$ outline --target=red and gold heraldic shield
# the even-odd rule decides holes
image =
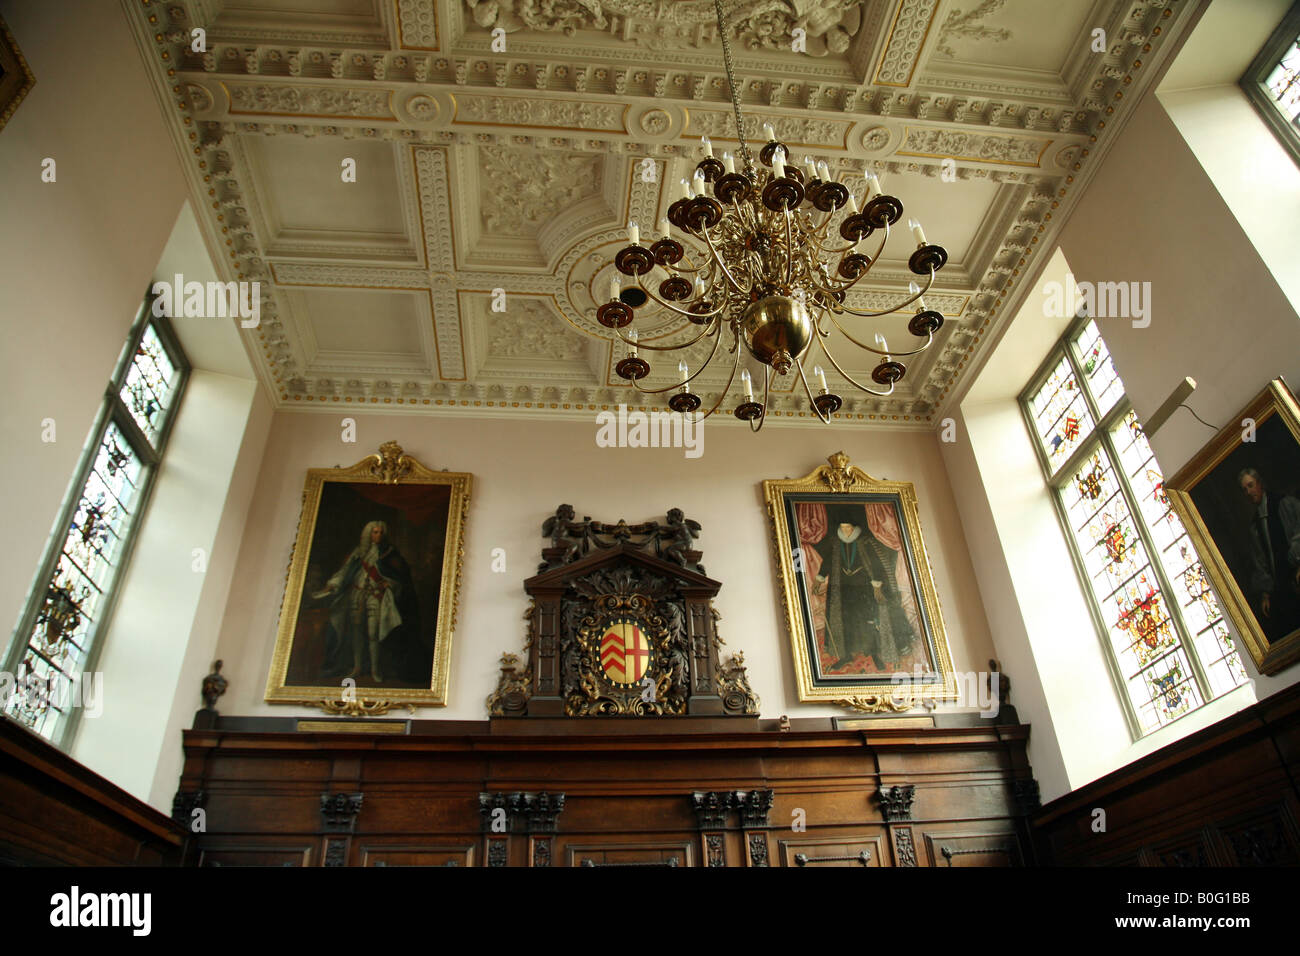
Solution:
[[[650,656],[650,644],[640,624],[634,621],[622,620],[609,623],[599,645],[600,662],[607,678],[616,684],[629,685],[639,683],[649,670]]]

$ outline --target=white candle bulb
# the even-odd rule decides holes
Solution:
[[[678,370],[682,377],[682,383],[681,387],[684,392],[687,387],[687,382],[689,369],[684,360],[679,361]]]
[[[889,362],[890,358],[888,352],[888,346],[885,337],[879,333],[875,333],[875,342],[879,349],[885,353],[885,360]]]
[[[701,137],[701,141],[704,152],[707,157],[713,157],[713,151],[710,138],[706,135]]]
[[[634,358],[638,356],[638,349],[637,345],[638,339],[638,333],[634,328],[629,331],[627,338],[630,340],[630,356]]]
[[[829,182],[831,178],[828,165],[825,161],[819,161],[817,164],[817,169],[821,179],[825,181]]]
[[[772,124],[764,124],[763,130],[768,142],[772,142],[776,140],[776,136]]]
[[[817,174],[817,168],[816,161],[811,156],[805,155],[804,161],[807,171],[808,178],[814,178]]]
[[[660,219],[658,230],[659,235],[664,238],[668,238],[670,234],[670,225],[669,221],[666,217]]]
[[[693,189],[696,197],[705,195],[705,186],[706,180],[703,172],[697,169],[693,177]]]
[[[753,402],[753,392],[751,375],[748,369],[742,369],[741,377],[746,396],[746,402]]]
[[[823,394],[827,394],[829,391],[824,372],[820,365],[814,367],[814,373],[819,380],[821,390]]]
[[[851,190],[848,195],[847,203],[850,209],[851,213],[856,214],[859,212],[859,207],[856,198]]]
[[[909,282],[909,292],[915,297],[920,291],[920,287],[914,282]],[[917,301],[920,310],[925,310],[927,307],[923,296],[918,296]]]
[[[868,201],[878,195],[882,192],[881,186],[877,175],[873,173],[869,173],[865,176],[868,188],[867,195]]]
[[[688,199],[692,198],[690,185],[687,180],[684,178],[680,180],[681,192],[681,199]]]
[[[616,275],[610,279],[610,297],[611,301],[615,301],[619,300],[621,289],[621,281]]]
[[[629,221],[627,229],[629,239],[632,245],[637,245],[639,242],[639,225],[634,221]]]
[[[696,275],[693,281],[695,293],[697,297],[702,297],[705,293],[705,286],[702,278],[698,275]]]
[[[919,246],[920,245],[925,245],[927,241],[921,225],[917,219],[911,218],[908,223]]]
[[[724,152],[723,156],[725,168],[727,173],[731,174],[735,174],[735,163],[733,155],[729,152]]]
[[[778,147],[774,152],[773,161],[773,170],[777,176],[784,176],[784,169],[788,162],[786,150],[782,147]]]

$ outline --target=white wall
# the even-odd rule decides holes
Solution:
[[[0,402],[0,445],[10,466],[0,471],[0,499],[8,545],[0,556],[0,621],[7,630],[13,627],[109,379],[185,195],[183,179],[156,100],[119,5],[98,0],[62,0],[58,3],[0,3],[0,8],[37,80],[0,135],[0,282],[4,348],[0,350],[0,378],[7,401]],[[46,156],[56,160],[57,182],[41,183],[41,162]],[[42,419],[55,419],[57,441],[42,443]]]
[[[422,718],[486,719],[485,697],[495,688],[502,651],[520,652],[525,637],[523,580],[536,572],[542,546],[541,523],[562,502],[599,520],[647,521],[677,506],[704,525],[700,544],[708,573],[724,583],[716,601],[726,653],[743,649],[753,689],[761,696],[763,716],[845,715],[840,707],[799,703],[760,484],[764,478],[802,477],[840,448],[870,475],[915,482],[922,524],[957,670],[984,670],[993,647],[935,437],[930,434],[831,429],[809,423],[800,428],[767,428],[757,436],[742,428],[704,425],[704,456],[691,460],[679,449],[615,449],[596,446],[596,422],[567,422],[482,421],[366,415],[341,407],[336,414],[276,413],[218,646],[232,684],[219,709],[229,714],[309,715],[320,711],[263,702],[307,468],[353,464],[391,438],[427,466],[474,473],[474,494],[468,517],[463,581],[447,708],[421,710]],[[357,418],[357,444],[341,443],[340,419],[346,414]],[[491,572],[491,551],[499,546],[507,553],[507,572]]]

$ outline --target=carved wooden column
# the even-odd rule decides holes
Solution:
[[[326,867],[339,867],[347,865],[351,840],[363,801],[363,793],[327,793],[321,795],[322,830],[327,835],[323,837],[321,864]]]
[[[522,809],[511,805],[520,803],[520,794],[491,793],[481,792],[479,796],[479,809],[482,819],[484,865],[488,867],[503,867],[508,865],[509,858],[512,809]]]
[[[747,865],[751,867],[769,867],[769,847],[768,843],[769,815],[774,797],[774,789],[766,789],[737,793],[736,795],[744,841]]]
[[[557,820],[565,805],[565,793],[552,794],[544,791],[539,793],[521,793],[523,812],[526,818],[529,843],[529,865],[533,867],[548,867],[552,865],[553,838],[557,830]]]
[[[726,867],[726,847],[725,832],[727,828],[727,814],[734,804],[736,795],[729,791],[694,791],[691,796],[692,807],[696,814],[701,837],[701,850],[705,867]]]
[[[915,785],[881,786],[876,794],[887,829],[894,858],[895,865],[901,867],[916,867],[917,863],[912,829],[911,825],[897,825],[903,823],[910,824],[915,791]]]
[[[531,623],[534,645],[531,663],[534,676],[533,694],[528,702],[529,716],[563,716],[564,702],[560,694],[559,671],[560,610],[564,586],[537,589],[533,592],[534,604]]]
[[[712,653],[716,636],[714,614],[710,600],[717,591],[678,586],[687,606],[687,620],[691,670],[692,694],[688,703],[687,714],[722,714],[724,710],[722,699],[718,694],[716,669],[718,661],[717,653]]]

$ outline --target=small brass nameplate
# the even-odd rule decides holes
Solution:
[[[858,729],[862,730],[907,728],[914,727],[934,727],[933,717],[927,716],[914,716],[910,717],[854,718],[841,719],[835,718],[836,729]]]
[[[301,732],[375,733],[380,734],[406,734],[406,725],[405,721],[394,722],[307,720],[298,720],[297,730]]]

